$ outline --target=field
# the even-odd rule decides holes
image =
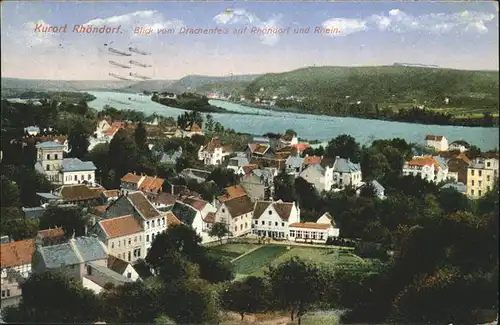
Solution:
[[[227,244],[220,246],[214,247],[210,249],[215,255],[226,257],[232,260],[246,253],[247,254],[233,261],[236,277],[240,278],[251,275],[258,276],[262,276],[268,265],[276,265],[295,256],[324,267],[337,267],[354,269],[368,267],[378,264],[376,260],[365,260],[353,254],[350,249],[313,247],[291,246],[289,250],[286,245],[266,245],[244,244]],[[256,249],[248,254],[252,249]]]

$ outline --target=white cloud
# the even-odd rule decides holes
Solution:
[[[184,23],[180,20],[176,19],[166,20],[160,12],[153,10],[145,10],[143,11],[138,11],[122,15],[103,18],[96,18],[85,23],[85,25],[100,26],[108,25],[115,26],[121,25],[123,30],[129,30],[132,35],[137,35],[133,33],[135,27],[153,28],[153,35],[157,35],[158,29],[171,28],[178,29],[184,26]]]
[[[264,29],[270,28],[273,29],[281,28],[280,21],[282,17],[281,15],[276,16],[266,21],[263,21],[253,14],[243,9],[228,9],[216,15],[213,19],[217,24],[223,25],[238,24],[242,24],[251,25],[251,27],[256,27]],[[257,35],[261,41],[262,44],[272,46],[278,43],[280,38],[280,34],[267,33],[269,34],[261,34]]]
[[[356,19],[334,18],[322,23],[323,28],[334,30],[338,30],[338,32],[334,32],[325,34],[331,36],[345,36],[354,33],[367,30],[368,28],[366,21]]]
[[[57,43],[57,37],[61,34],[45,31],[36,31],[37,25],[41,30],[41,27],[48,29],[51,25],[46,23],[42,20],[34,22],[28,22],[24,24],[22,28],[19,36],[18,41],[25,43],[30,47],[44,46],[44,47],[56,45]]]
[[[336,28],[340,29],[340,33],[327,35],[334,36],[340,36],[373,29],[398,33],[415,32],[426,32],[430,34],[443,34],[453,32],[463,32],[465,31],[483,34],[488,32],[489,30],[486,24],[495,19],[495,15],[490,13],[465,11],[458,13],[434,13],[416,16],[408,14],[398,9],[391,9],[387,14],[375,15],[361,19],[333,18],[323,22],[323,27]]]

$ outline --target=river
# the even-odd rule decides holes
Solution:
[[[268,132],[279,133],[283,132],[287,129],[294,129],[300,138],[311,140],[327,141],[341,134],[349,134],[362,144],[368,143],[376,139],[402,138],[409,142],[424,143],[425,134],[444,135],[450,143],[456,140],[464,140],[479,147],[483,151],[499,148],[499,141],[498,128],[427,125],[343,117],[336,117],[272,111],[244,106],[224,101],[210,100],[210,104],[221,107],[233,112],[260,114],[261,115],[248,115],[225,113],[211,113],[215,120],[219,122],[225,127],[249,134],[261,135]],[[141,111],[148,115],[155,113],[165,116],[176,117],[184,112],[183,110],[162,105],[154,102],[147,96],[114,92],[91,91],[90,94],[94,95],[96,99],[88,103],[90,107],[101,110],[105,104],[120,109],[131,109]]]

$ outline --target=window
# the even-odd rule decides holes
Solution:
[[[476,185],[475,184],[475,181],[473,179],[472,181],[472,186]]]
[[[245,222],[245,229],[248,228],[248,224],[249,223]]]
[[[142,236],[140,234],[139,236],[139,241],[143,240],[142,239]]]
[[[236,232],[238,230],[237,226],[235,226],[234,229]]]
[[[11,296],[10,295],[10,289],[5,290],[7,291],[7,297]]]
[[[77,175],[74,175],[74,181],[77,181],[78,180]]]
[[[129,250],[128,255],[128,261],[131,261],[131,253]]]
[[[46,168],[47,171],[50,171],[50,165],[47,165]]]
[[[295,237],[295,230],[290,230],[290,237]]]
[[[91,174],[88,174],[88,180],[91,180],[92,177]]]
[[[162,218],[162,224],[164,227],[165,223],[165,218]]]
[[[49,154],[47,154],[47,160],[51,160],[51,155]]]
[[[268,212],[269,215],[272,215],[272,211],[270,209]]]
[[[265,225],[265,221],[262,221],[261,224],[264,225]]]
[[[480,171],[482,170],[478,171],[479,176],[482,176],[482,171]]]
[[[58,160],[58,154],[55,154],[55,160]]]
[[[130,280],[131,276],[131,272],[128,272],[127,274],[127,278],[129,278]]]
[[[487,175],[487,181],[490,181],[490,175]]]
[[[482,191],[480,189],[478,192],[479,197],[480,196],[482,195]]]
[[[490,167],[491,165],[490,161],[489,163],[488,161],[486,164],[487,167]]]
[[[284,227],[285,227],[285,223],[283,221],[281,226]]]
[[[150,227],[149,221],[147,221],[146,225],[147,227],[145,228],[149,229]]]
[[[268,221],[268,226],[271,226],[272,224],[272,222],[270,221]]]
[[[134,239],[134,243],[138,242],[137,241],[137,236],[135,236]]]
[[[118,247],[122,246],[121,245],[121,242],[119,240],[118,242]]]
[[[471,175],[474,176],[475,172],[474,170],[471,170]]]
[[[240,232],[243,228],[243,224],[240,224]]]
[[[154,232],[151,236],[152,240],[153,242],[155,238],[155,236]]]
[[[255,220],[254,222],[257,226],[258,224],[258,220]]]
[[[482,181],[479,180],[478,183],[479,187],[480,186],[482,185]]]
[[[111,243],[111,247],[113,250],[114,246],[114,242]]]
[[[222,212],[223,213],[225,213],[225,209],[223,207]]]
[[[490,191],[490,186],[487,186],[487,191]]]
[[[471,190],[471,195],[474,195],[475,192],[473,191],[475,190]]]
[[[1,296],[4,297],[6,296],[6,291],[4,290],[1,291]]]
[[[87,273],[88,275],[92,275],[92,270],[91,266],[87,266]]]
[[[278,226],[278,222],[275,222],[275,226]]]

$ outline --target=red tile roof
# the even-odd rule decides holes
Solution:
[[[166,217],[167,227],[174,226],[172,225],[177,225],[181,224],[181,221],[170,211],[166,212],[161,212],[161,215],[165,217]]]
[[[320,224],[312,222],[307,222],[303,223],[294,223],[289,225],[290,228],[312,229],[324,229],[324,230],[328,229],[333,226],[329,224]]]
[[[183,203],[190,206],[199,211],[200,211],[209,203],[195,197],[187,197],[182,200]]]
[[[52,238],[63,237],[65,234],[63,229],[61,228],[56,228],[52,229],[47,229],[38,231],[38,236],[41,238]]]
[[[116,122],[112,122],[111,125],[112,128],[116,128],[118,129],[125,128],[125,122],[121,121],[114,121]]]
[[[142,182],[141,183],[139,188],[141,191],[159,193],[162,189],[165,180],[161,178],[146,176]]]
[[[153,201],[153,203],[158,204],[171,205],[175,204],[176,200],[177,200],[177,196],[165,192],[161,192]]]
[[[129,216],[124,216],[116,218],[108,219],[100,221],[99,223],[101,227],[105,232],[108,238],[114,238],[131,235],[142,231],[142,228],[138,220],[132,215],[127,215]]]
[[[142,176],[134,174],[135,173],[128,173],[120,179],[122,180],[120,181],[124,182],[137,184],[141,181],[142,177]]]
[[[434,165],[435,168],[439,167],[439,163],[431,156],[426,156],[422,157],[413,157],[413,159],[408,162],[409,167],[410,166],[414,166],[421,167],[428,165]]]
[[[306,149],[310,147],[310,144],[308,143],[299,143],[291,146],[295,148],[296,148],[298,153],[300,154],[301,153]]]
[[[120,129],[115,127],[110,127],[110,128],[104,131],[104,134],[108,136],[114,136],[114,134]]]
[[[322,159],[322,157],[320,156],[308,156],[304,157],[304,165],[313,165],[320,164]]]
[[[224,203],[232,217],[234,218],[239,216],[253,211],[253,206],[254,206],[249,196],[248,195],[244,195],[225,201]]]
[[[258,166],[257,164],[248,164],[250,165],[246,165],[242,166],[243,172],[244,170],[245,175],[248,175],[253,170],[259,167]]]
[[[116,198],[120,196],[120,190],[114,189],[116,190],[107,190],[103,192],[103,195],[108,198]]]
[[[223,202],[236,197],[242,196],[247,194],[244,188],[240,185],[236,185],[229,187],[225,188],[224,193],[224,194],[218,197],[219,202]]]
[[[5,268],[31,264],[34,247],[34,239],[29,239],[25,240],[12,242],[5,244],[0,244],[0,266],[2,269]]]

